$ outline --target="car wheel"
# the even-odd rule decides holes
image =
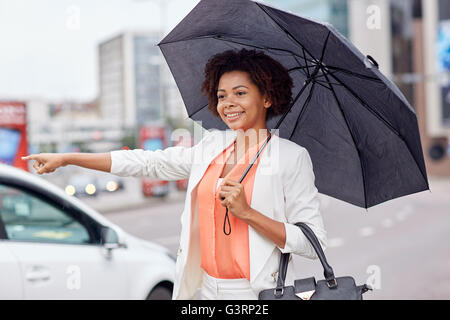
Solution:
[[[152,290],[149,295],[148,294],[147,300],[171,300],[172,298],[172,292],[169,288],[162,286],[158,286]]]

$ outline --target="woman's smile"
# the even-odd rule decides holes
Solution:
[[[243,112],[241,112],[225,113],[225,115],[228,121],[231,122],[237,121],[237,120],[241,118],[241,117],[245,112],[241,111]]]

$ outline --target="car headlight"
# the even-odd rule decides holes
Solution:
[[[74,195],[76,191],[74,186],[71,185],[67,185],[65,189],[65,192],[69,195],[73,196]]]
[[[94,194],[96,191],[96,187],[92,184],[88,184],[87,186],[86,184],[85,191],[86,193],[90,195]]]
[[[108,181],[108,184],[107,182],[106,188],[109,192],[113,192],[117,190],[118,188],[119,187],[117,182],[113,181]]]

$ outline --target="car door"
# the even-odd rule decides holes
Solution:
[[[0,218],[3,222],[6,239],[3,243],[19,262],[25,299],[127,299],[129,292],[125,249],[107,250],[101,243],[101,225],[72,205],[53,195],[21,186],[0,183],[0,196],[2,203]]]
[[[21,272],[19,263],[15,256],[11,253],[4,240],[0,238],[0,300],[15,300],[24,298]]]

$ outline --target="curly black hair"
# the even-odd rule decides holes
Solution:
[[[208,97],[208,107],[215,116],[219,116],[217,109],[218,100],[217,95],[218,84],[221,77],[224,73],[234,71],[242,71],[248,73],[252,81],[258,88],[261,94],[267,94],[267,98],[271,101],[272,105],[268,110],[266,116],[266,121],[275,115],[285,112],[289,106],[292,100],[292,95],[293,81],[289,74],[288,70],[280,63],[262,51],[242,49],[240,51],[230,50],[217,54],[211,57],[206,64],[205,69],[205,78],[201,88],[201,92]]]

